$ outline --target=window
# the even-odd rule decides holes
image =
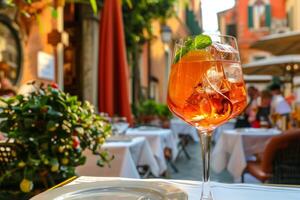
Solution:
[[[236,37],[237,37],[237,29],[236,24],[230,24],[226,25],[226,34],[229,35]]]
[[[150,96],[149,94],[150,99],[152,99],[156,101],[159,101],[159,80],[155,77],[151,76],[150,79]]]
[[[253,1],[249,1],[248,12],[248,27],[251,28],[258,30],[263,28],[270,27],[271,25],[271,10],[270,5],[268,0],[251,0]]]

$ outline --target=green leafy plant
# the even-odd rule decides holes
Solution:
[[[173,7],[176,0],[131,0],[131,3],[123,3],[122,10],[123,8],[123,16],[125,27],[124,25],[126,40],[127,50],[129,54],[136,50],[136,45],[138,45],[139,50],[145,42],[152,38],[153,34],[152,33],[152,22],[155,20],[159,20],[163,23],[166,18],[170,17],[173,13]]]
[[[153,100],[147,100],[142,102],[141,102],[138,107],[137,110],[137,115],[138,117],[145,116],[156,116],[157,114],[157,103]]]
[[[156,107],[158,116],[162,119],[171,119],[173,115],[172,114],[167,105],[163,104],[157,104],[157,106]]]
[[[158,103],[153,100],[149,99],[150,100],[146,100],[140,103],[137,108],[136,117],[138,119],[138,123],[145,123],[152,122],[150,121],[156,119],[165,120],[169,120],[172,116],[172,114],[169,109],[167,105]]]
[[[36,184],[42,182],[45,188],[51,187],[52,185],[56,184],[56,180],[62,180],[75,175],[75,168],[80,165],[84,164],[86,159],[82,152],[86,149],[90,149],[94,154],[99,155],[98,165],[102,166],[106,163],[110,161],[111,158],[106,151],[100,151],[100,147],[111,132],[111,126],[106,120],[95,113],[92,105],[88,102],[83,103],[77,100],[77,96],[71,96],[57,89],[55,84],[47,87],[32,85],[34,91],[26,95],[19,95],[6,99],[1,99],[0,116],[1,121],[0,126],[0,131],[5,133],[9,139],[13,139],[15,144],[22,147],[22,152],[15,152],[18,159],[7,166],[6,172],[0,177],[0,187],[8,183],[19,184],[22,192],[30,192]]]

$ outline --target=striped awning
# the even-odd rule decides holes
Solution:
[[[263,37],[252,44],[250,47],[253,48],[262,50],[267,51],[275,55],[297,54],[300,54],[300,31],[294,31],[296,32],[291,32],[274,34]]]
[[[300,55],[285,55],[281,56],[274,56],[259,60],[246,64],[243,65],[243,70],[244,74],[251,75],[268,75],[279,76],[283,76],[287,74],[292,74],[296,75],[300,74]]]

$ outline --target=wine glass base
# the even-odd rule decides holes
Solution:
[[[208,196],[204,196],[202,194],[200,200],[213,200],[213,198],[211,194]]]

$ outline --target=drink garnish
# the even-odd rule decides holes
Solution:
[[[189,52],[193,50],[198,50],[203,49],[211,45],[212,43],[212,42],[211,38],[207,35],[201,34],[202,35],[198,35],[193,38],[190,37],[185,41],[183,46],[181,47],[176,51],[173,63],[176,64],[180,59],[182,57],[188,53]]]

